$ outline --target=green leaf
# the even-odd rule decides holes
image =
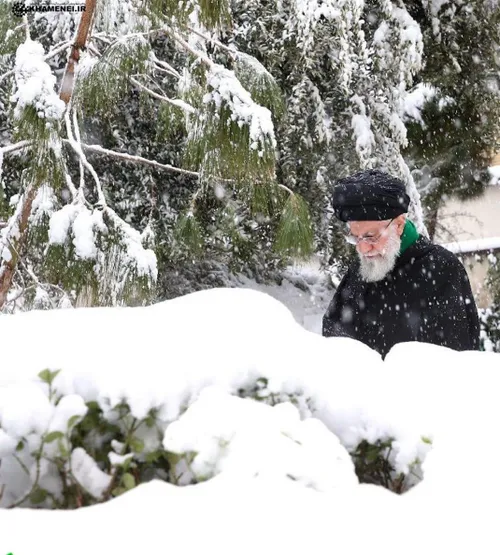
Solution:
[[[161,453],[159,451],[155,451],[153,452],[147,453],[145,456],[145,461],[148,463],[153,463],[157,462],[160,457],[161,457]]]
[[[54,431],[49,433],[45,436],[44,441],[46,443],[50,443],[58,439],[60,439],[64,438],[64,436],[63,432],[59,431]]]
[[[125,488],[121,487],[118,487],[112,490],[112,494],[115,498],[116,497],[126,492],[127,491]]]
[[[18,452],[23,450],[24,448],[24,441],[23,440],[19,441],[19,442],[16,447],[16,451]]]
[[[49,385],[51,385],[56,376],[59,374],[60,370],[52,371],[48,369],[45,369],[39,373],[38,376],[41,380]]]
[[[371,462],[369,463],[375,462],[378,457],[381,456],[381,448],[377,446],[370,446],[367,450],[366,454],[366,458],[367,462]]]
[[[129,473],[125,473],[122,477],[122,482],[124,486],[127,491],[134,488],[136,486],[136,482],[134,477],[133,475]]]
[[[31,492],[30,499],[31,503],[36,505],[37,504],[43,503],[47,497],[47,491],[39,487],[36,487],[32,493]]]
[[[429,438],[425,436],[422,436],[421,439],[422,442],[427,444],[432,445],[432,440]]]
[[[148,428],[152,428],[155,425],[156,419],[154,415],[148,415],[144,422]]]
[[[133,452],[138,453],[142,453],[144,449],[144,441],[138,438],[133,437],[129,442],[130,447]]]
[[[78,422],[81,417],[80,415],[74,415],[69,418],[67,426],[69,430],[70,429]]]

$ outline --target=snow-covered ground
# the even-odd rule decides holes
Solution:
[[[290,266],[283,273],[283,280],[281,284],[261,284],[243,275],[234,276],[234,285],[251,289],[265,293],[283,303],[292,313],[296,321],[309,331],[321,334],[322,330],[322,318],[334,294],[331,276],[327,272],[321,271],[319,261],[314,257],[308,261]]]
[[[153,437],[145,427],[136,431],[146,453],[162,447],[179,457],[179,486],[157,480],[139,486],[113,500],[72,511],[21,508],[0,509],[0,554],[135,554],[139,552],[290,553],[466,553],[497,554],[500,548],[494,505],[500,493],[495,471],[500,452],[496,438],[500,412],[498,401],[500,354],[477,352],[456,352],[437,346],[413,343],[397,345],[385,360],[364,345],[347,338],[325,338],[300,324],[289,309],[266,293],[242,287],[204,290],[146,308],[88,308],[32,312],[0,316],[2,359],[0,374],[0,483],[3,487],[2,507],[15,502],[30,490],[34,476],[56,498],[61,493],[57,475],[49,464],[37,465],[29,451],[40,448],[43,436],[69,428],[85,414],[87,402],[95,401],[108,416],[119,403],[127,402],[134,418],[143,419],[155,408],[159,436]],[[389,459],[397,470],[408,474],[412,488],[399,496],[377,486],[359,484],[348,453],[363,440],[372,442],[394,438]],[[74,474],[87,491],[98,498],[111,479],[80,446],[71,453]],[[50,388],[37,375],[44,369],[60,369]],[[185,476],[207,480],[197,485],[182,485]],[[47,442],[47,457],[58,442]],[[121,456],[116,452],[109,452],[110,461]],[[274,398],[275,407],[262,403]]]

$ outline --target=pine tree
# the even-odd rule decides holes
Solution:
[[[361,169],[377,167],[398,175],[405,181],[412,200],[410,213],[421,232],[426,233],[418,192],[402,153],[407,144],[403,105],[406,93],[422,66],[423,44],[420,29],[403,5],[387,1],[360,2],[339,0],[300,2],[290,0],[278,3],[258,0],[247,2],[233,0],[233,7],[236,24],[234,39],[237,48],[247,48],[276,78],[285,96],[287,109],[277,133],[279,151],[278,170],[282,180],[303,195],[312,208],[318,248],[326,262],[340,261],[348,255],[345,244],[340,240],[343,230],[331,216],[328,191],[335,180]]]
[[[278,114],[281,104],[280,92],[270,74],[250,56],[221,45],[214,51],[210,32],[221,32],[232,25],[228,2],[178,2],[153,0],[141,3],[86,0],[86,10],[77,29],[62,17],[53,18],[27,14],[21,22],[7,16],[11,3],[1,2],[3,26],[0,35],[11,42],[2,64],[2,101],[13,105],[7,122],[13,143],[1,149],[2,155],[21,155],[25,169],[19,178],[19,195],[1,235],[0,306],[21,295],[24,303],[44,291],[50,296],[60,291],[59,301],[92,304],[142,303],[151,301],[157,276],[157,259],[154,252],[154,233],[150,221],[141,235],[115,211],[90,158],[92,154],[188,176],[196,183],[190,196],[175,216],[174,239],[196,254],[210,238],[211,215],[217,210],[223,213],[226,233],[238,233],[238,210],[242,205],[246,212],[269,223],[278,255],[306,257],[312,252],[313,240],[310,217],[306,204],[296,192],[278,182],[275,171],[275,138],[273,111]],[[174,128],[182,131],[185,152],[181,167],[123,151],[115,151],[87,143],[80,124],[110,112],[138,91],[141,103],[156,117],[155,133],[168,139]],[[70,52],[58,96],[55,91],[56,80],[47,61]],[[63,36],[63,43],[45,48],[36,38],[49,28],[53,37]],[[173,59],[159,59],[153,45],[159,40],[167,41]],[[26,286],[26,276],[35,284]]]
[[[488,167],[494,154],[499,150],[500,141],[500,4],[486,0],[433,2],[413,0],[405,3],[422,30],[424,45],[424,66],[417,76],[409,98],[409,107],[406,124],[410,141],[405,155],[412,170],[424,203],[431,236],[436,228],[439,207],[451,194],[463,199],[481,195],[490,179]]]

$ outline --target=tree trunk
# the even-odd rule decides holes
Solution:
[[[85,10],[82,14],[76,38],[71,50],[60,89],[60,97],[67,105],[70,101],[74,90],[75,75],[75,71],[79,61],[81,50],[85,49],[91,27],[96,5],[96,0],[86,0],[85,6]]]
[[[6,238],[11,242],[6,245],[11,255],[10,260],[0,260],[0,311],[7,300],[7,296],[12,284],[18,261],[25,244],[28,228],[28,223],[32,208],[33,201],[36,195],[38,187],[35,183],[30,183],[27,188],[22,201],[22,207],[18,219],[17,225],[19,232],[14,236]],[[74,90],[75,72],[80,57],[80,53],[86,46],[96,6],[96,0],[86,0],[85,10],[82,14],[76,38],[71,50],[60,89],[60,97],[67,105],[70,101]]]
[[[28,220],[31,213],[32,206],[36,193],[36,189],[33,185],[29,185],[23,199],[23,203],[21,212],[18,218],[17,226],[19,231],[17,238],[13,237],[10,238],[10,244],[5,245],[10,251],[11,257],[9,261],[3,260],[0,269],[0,309],[2,309],[7,299],[8,292],[10,290],[20,254],[23,248],[27,233],[28,225]]]

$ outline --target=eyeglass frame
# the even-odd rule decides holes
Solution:
[[[382,230],[378,235],[374,236],[367,237],[365,236],[357,237],[351,234],[345,235],[345,239],[349,244],[356,245],[361,242],[365,242],[371,245],[377,244],[381,237],[386,233],[390,226],[396,218],[392,218],[386,227],[382,229]]]

